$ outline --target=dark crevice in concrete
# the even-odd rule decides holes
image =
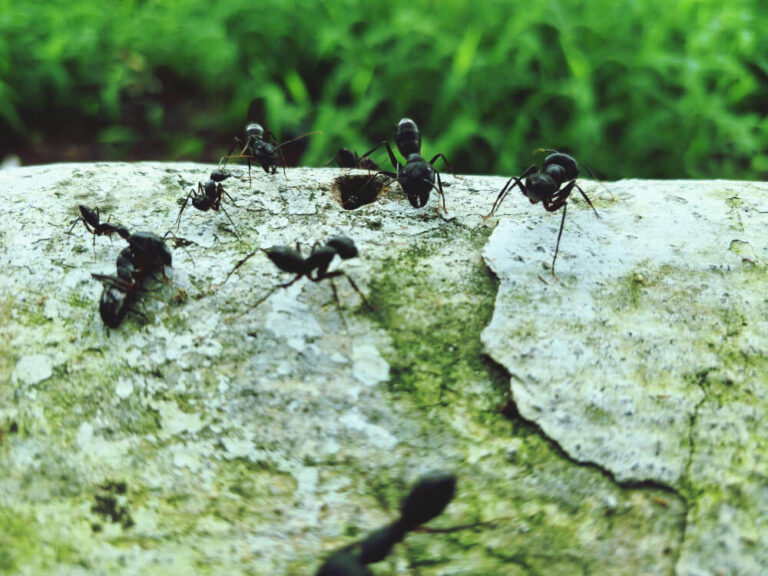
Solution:
[[[374,173],[369,175],[351,174],[347,174],[337,177],[332,183],[331,188],[331,192],[337,202],[346,210],[353,210],[365,205],[375,203],[384,187],[385,182],[385,178]]]
[[[680,490],[664,483],[649,479],[629,481],[619,481],[613,472],[595,462],[578,460],[572,456],[555,440],[549,436],[537,422],[525,418],[518,410],[511,387],[511,380],[519,377],[509,372],[506,367],[496,361],[490,354],[484,353],[484,357],[488,365],[493,367],[494,372],[506,374],[505,383],[506,388],[503,392],[506,396],[506,401],[499,411],[520,428],[533,432],[537,435],[556,453],[571,464],[594,471],[622,489],[635,490],[656,490],[667,494],[681,503],[683,510],[682,524],[675,558],[672,565],[677,566],[687,534],[688,518],[690,510],[690,503]],[[693,432],[699,408],[707,398],[705,397],[696,405],[691,420],[691,430],[690,435],[691,451],[684,478],[687,480],[688,472],[693,455],[694,448],[693,441]],[[500,281],[496,280],[493,312],[487,324],[492,323]],[[496,273],[485,263],[488,271],[495,279]],[[703,382],[699,382],[703,390]]]

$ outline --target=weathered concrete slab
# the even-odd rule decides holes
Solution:
[[[537,277],[553,251],[558,218],[512,195],[495,232],[482,221],[504,178],[447,178],[446,197],[455,219],[447,223],[431,208],[414,210],[394,185],[375,202],[345,211],[331,183],[341,170],[289,170],[288,179],[256,173],[250,191],[244,169],[228,187],[239,207],[226,206],[241,237],[234,236],[226,216],[186,208],[168,286],[157,282],[142,300],[144,317],[131,314],[118,330],[106,331],[97,314],[101,287],[89,274],[111,273],[123,240],[92,239],[78,223],[68,241],[66,233],[82,202],[132,229],[162,233],[171,228],[186,190],[207,177],[212,165],[146,163],[48,166],[0,172],[0,314],[0,574],[312,574],[325,554],[391,518],[410,481],[429,469],[452,469],[459,477],[457,498],[435,524],[443,528],[481,521],[492,523],[449,534],[414,534],[376,569],[381,574],[643,574],[704,573],[716,564],[747,574],[760,564],[759,502],[765,488],[757,420],[762,414],[759,320],[751,317],[729,341],[734,363],[721,366],[721,335],[737,328],[739,315],[765,311],[758,280],[764,272],[765,243],[749,232],[760,218],[754,207],[765,188],[739,183],[702,183],[700,194],[714,198],[697,205],[687,183],[608,184],[615,197],[587,182],[604,219],[598,220],[577,201],[569,211],[558,268],[562,283],[544,285]],[[257,247],[300,242],[306,247],[340,231],[356,239],[361,258],[342,263],[375,307],[370,312],[344,280],[337,282],[347,330],[328,284],[302,281],[254,306],[276,283],[288,280],[260,253],[219,286],[236,262]],[[717,204],[715,187],[728,190],[723,221],[742,220],[732,263],[720,255],[720,285],[704,271],[686,276],[681,254],[707,258],[719,244],[713,238],[684,242],[683,224],[696,226],[698,212]],[[605,419],[584,416],[597,393],[573,372],[576,341],[583,347],[575,364],[599,374],[588,360],[626,349],[628,367],[661,356],[675,371],[659,370],[650,360],[636,378],[616,379],[616,393],[601,397]],[[624,218],[658,222],[654,242],[671,226],[660,221],[679,212],[663,209],[655,220],[634,204],[660,202],[673,187],[692,215],[666,234],[680,241],[648,261],[634,264],[627,235],[649,234],[643,221],[625,227]],[[660,441],[660,454],[649,458],[645,439],[618,459],[603,446],[608,419],[616,419],[610,438],[637,437],[637,427],[615,411],[632,406],[638,416],[656,407],[659,423],[648,417],[649,434]],[[701,311],[685,293],[709,294],[726,283],[735,316],[723,317],[721,300],[702,296]],[[605,338],[581,340],[582,331],[607,301]],[[648,319],[637,343],[621,330],[640,315]],[[669,329],[666,304],[680,313],[686,332]],[[487,349],[513,376],[511,404],[509,375],[485,357],[481,331]],[[611,260],[633,280],[621,292]],[[740,351],[747,345],[754,363],[740,371]],[[577,431],[552,425],[564,417],[581,424]],[[680,382],[679,374],[699,374],[702,366],[715,367],[699,378]],[[653,480],[644,486],[620,485],[612,479]],[[706,341],[691,337],[716,320]],[[499,245],[523,263],[509,264]],[[583,406],[571,394],[576,387],[584,392]],[[513,332],[524,324],[530,318],[529,335]],[[546,372],[539,362],[548,356],[554,362]]]

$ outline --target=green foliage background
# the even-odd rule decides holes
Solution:
[[[309,138],[301,164],[322,165],[343,145],[362,151],[392,134],[402,116],[414,117],[424,134],[424,155],[444,152],[461,172],[515,174],[531,163],[534,148],[551,147],[572,153],[602,177],[718,177],[765,180],[768,172],[768,4],[763,0],[552,0],[521,2],[490,0],[392,0],[388,2],[272,0],[131,0],[99,2],[91,0],[0,0],[0,154],[28,149],[32,161],[79,159],[188,159],[216,161],[248,121],[258,121],[285,139],[313,129],[325,134]]]

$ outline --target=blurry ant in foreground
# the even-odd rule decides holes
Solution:
[[[267,174],[276,174],[278,165],[282,168],[286,177],[285,160],[281,148],[287,144],[293,143],[314,134],[318,134],[322,132],[310,132],[288,141],[280,143],[272,132],[264,129],[259,123],[252,123],[247,125],[245,132],[245,144],[237,137],[228,152],[219,162],[219,169],[225,167],[229,159],[238,158],[246,159],[248,164],[249,186],[251,185],[251,162],[253,161],[259,164]],[[242,148],[238,154],[233,155],[232,152],[243,143]]]
[[[325,244],[315,243],[309,256],[305,258],[301,252],[301,248],[298,242],[295,249],[288,246],[276,246],[266,249],[259,249],[249,254],[238,262],[219,286],[223,285],[239,267],[259,251],[264,252],[267,256],[280,270],[294,274],[294,278],[290,281],[276,286],[254,304],[254,308],[261,304],[280,288],[287,288],[305,276],[312,282],[319,282],[326,279],[330,280],[334,298],[346,329],[346,321],[343,316],[336,286],[332,279],[343,275],[361,298],[366,306],[371,307],[367,300],[354,281],[345,271],[339,270],[329,272],[328,269],[335,256],[339,256],[344,261],[358,256],[358,251],[352,239],[344,236],[335,236],[327,240]]]
[[[111,220],[111,215],[107,222],[100,222],[100,212],[98,207],[91,209],[83,205],[78,206],[80,215],[71,222],[71,226],[68,232],[68,239],[78,222],[82,221],[89,233],[93,234],[93,245],[95,251],[95,244],[96,236],[106,236],[110,237],[116,233],[122,236],[128,234],[128,230],[124,227],[118,224],[112,224],[108,221]]]
[[[557,239],[556,248],[552,263],[552,275],[556,278],[555,267],[567,209],[567,201],[574,188],[578,190],[599,219],[599,215],[588,196],[576,182],[579,172],[579,165],[573,157],[555,150],[545,149],[541,151],[548,153],[539,171],[534,164],[528,168],[518,177],[511,177],[498,195],[490,212],[482,218],[486,219],[494,215],[509,192],[517,185],[532,204],[541,202],[546,211],[554,212],[563,207],[562,217]]]
[[[391,523],[373,532],[363,539],[340,549],[330,555],[316,573],[316,576],[373,576],[367,565],[384,560],[396,544],[404,539],[408,532],[413,531],[441,514],[454,497],[457,478],[452,474],[442,473],[432,473],[421,478],[412,489],[402,503],[400,517]]]
[[[182,214],[191,196],[193,208],[203,211],[211,210],[216,211],[221,210],[229,220],[233,228],[235,235],[239,237],[234,223],[224,208],[222,201],[224,195],[235,205],[234,201],[230,195],[225,191],[221,182],[232,176],[231,173],[222,169],[217,169],[212,172],[209,179],[205,184],[198,182],[197,192],[193,189],[189,192],[181,207],[175,223],[177,233],[179,229]]]

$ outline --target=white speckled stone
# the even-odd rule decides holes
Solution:
[[[600,220],[585,210],[569,210],[557,265],[559,283],[544,269],[551,257],[560,218],[543,214],[536,220],[502,217],[482,254],[501,281],[493,319],[482,335],[488,353],[510,371],[513,397],[522,415],[534,422],[576,460],[596,463],[624,482],[659,482],[698,495],[691,505],[683,556],[678,565],[678,574],[768,574],[768,516],[762,512],[768,505],[768,442],[764,427],[768,419],[768,222],[767,185],[734,182],[624,181],[609,185],[616,202],[600,209]]]

